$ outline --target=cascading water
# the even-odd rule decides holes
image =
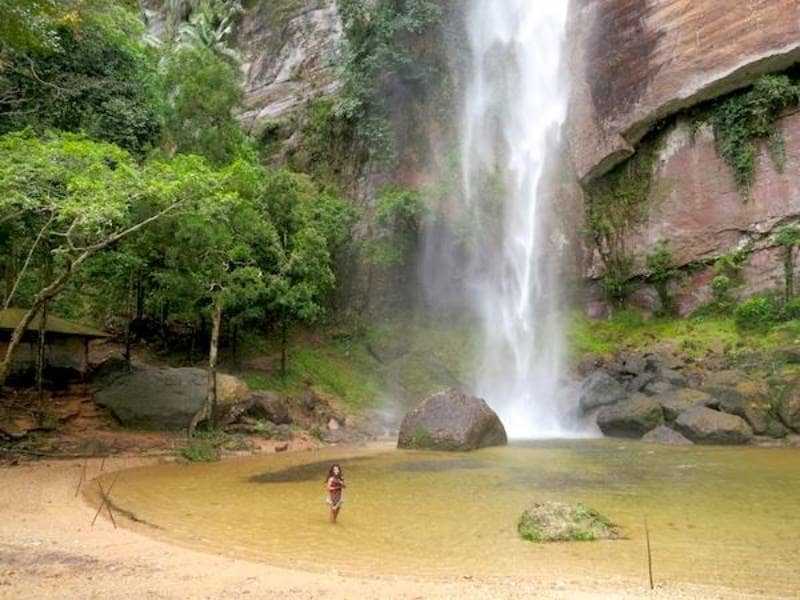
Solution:
[[[483,325],[482,362],[475,389],[500,415],[511,437],[541,437],[573,434],[566,404],[559,399],[559,380],[563,351],[563,332],[557,304],[559,298],[557,277],[558,247],[554,225],[541,188],[547,156],[557,147],[559,132],[566,117],[567,97],[560,59],[565,32],[568,0],[470,0],[467,22],[471,61],[465,93],[462,134],[462,157],[464,193],[474,241],[468,279],[469,295]]]

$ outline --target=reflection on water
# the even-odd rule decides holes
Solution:
[[[160,534],[186,544],[302,568],[393,574],[509,576],[555,579],[604,576],[641,579],[647,576],[642,520],[648,515],[656,580],[722,584],[746,590],[764,590],[792,595],[800,586],[800,450],[653,446],[632,442],[589,440],[522,444],[506,448],[485,449],[468,455],[390,450],[384,447],[349,451],[339,449],[238,459],[210,465],[167,465],[130,470],[120,477],[114,491],[115,504],[163,530]],[[515,527],[520,511],[533,500],[581,501],[594,507],[621,525],[627,540],[576,544],[535,545],[518,539]],[[329,525],[323,481],[331,462],[341,462],[349,486],[338,526]]]

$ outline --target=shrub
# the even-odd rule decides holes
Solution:
[[[181,451],[181,455],[188,460],[192,462],[214,462],[220,459],[219,451],[212,443],[206,440],[193,440],[186,445]]]
[[[783,316],[783,309],[773,299],[763,296],[756,296],[744,302],[737,307],[734,312],[734,316],[737,326],[743,329],[761,329],[766,328],[782,320]]]

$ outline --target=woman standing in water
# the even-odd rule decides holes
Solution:
[[[328,493],[328,497],[327,501],[330,506],[331,512],[331,522],[335,524],[343,501],[342,495],[342,491],[345,487],[344,479],[341,468],[339,464],[335,464],[331,466],[326,479],[326,486]]]

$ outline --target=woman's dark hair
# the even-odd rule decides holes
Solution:
[[[339,471],[339,473],[338,477],[343,480],[344,479],[343,474],[341,467],[337,462],[330,467],[326,480],[327,482],[331,477],[335,476],[334,469],[338,467]]]

